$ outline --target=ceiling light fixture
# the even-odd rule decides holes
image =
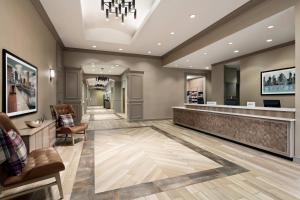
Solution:
[[[194,66],[189,66],[191,68]]]
[[[202,53],[205,55],[208,55],[208,53],[206,52]]]
[[[267,39],[266,42],[270,43],[270,42],[274,41],[271,39]]]
[[[175,35],[175,32],[172,32],[169,34],[174,35]]]
[[[160,46],[163,44],[160,42],[158,42],[157,45]]]
[[[153,52],[149,51],[148,50],[148,54],[151,54]]]
[[[210,69],[211,68],[207,66],[206,69]]]
[[[96,48],[96,45],[93,45],[92,48]]]
[[[228,45],[232,45],[234,43],[230,42],[229,41]]]
[[[191,20],[192,19],[196,18],[196,16],[197,15],[193,14],[191,15],[190,16]]]
[[[266,28],[271,29],[272,29],[276,26],[273,25],[271,25]]]
[[[115,67],[119,67],[118,63],[117,65],[116,63]]]
[[[239,53],[239,50],[235,50],[234,53]]]
[[[123,51],[123,49],[121,48],[119,48],[119,51]]]
[[[101,10],[106,12],[106,19],[109,19],[109,15],[111,14],[115,14],[116,19],[117,18],[121,17],[123,24],[126,16],[127,18],[128,14],[133,13],[135,20],[137,17],[137,12],[135,0],[101,0]]]

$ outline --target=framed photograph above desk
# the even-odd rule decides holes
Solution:
[[[269,71],[265,71],[261,72],[261,95],[294,95],[295,93],[295,84],[296,74],[295,67],[291,67],[291,68],[278,69]]]
[[[38,80],[38,71],[36,67],[6,50],[3,50],[3,111],[10,117],[18,116],[37,112],[38,108],[37,104]]]

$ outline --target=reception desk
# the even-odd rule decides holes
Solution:
[[[258,107],[252,108],[241,106],[233,106],[217,105],[213,106],[197,104],[185,104],[185,107],[173,107],[173,117],[174,123],[180,125],[191,128],[214,135],[231,140],[283,156],[292,158],[294,154],[295,114],[295,109],[291,108],[272,108]]]

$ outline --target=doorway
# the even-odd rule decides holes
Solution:
[[[186,76],[186,80],[185,97],[186,97],[185,101],[186,103],[197,104],[204,104],[206,101],[206,78],[205,76],[189,74],[187,75]]]
[[[103,98],[104,94],[104,91],[100,90],[93,89],[91,90],[90,91],[90,106],[98,106],[103,107],[103,102],[104,102]]]

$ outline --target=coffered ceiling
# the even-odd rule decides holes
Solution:
[[[196,34],[203,30],[249,1],[247,0],[156,0],[137,0],[136,3],[138,12],[136,21],[132,16],[128,16],[125,21],[124,25],[121,24],[121,20],[111,16],[109,21],[105,20],[105,14],[101,9],[100,0],[40,0],[46,12],[63,42],[65,47],[97,50],[129,53],[149,55],[161,56],[174,48]]]

